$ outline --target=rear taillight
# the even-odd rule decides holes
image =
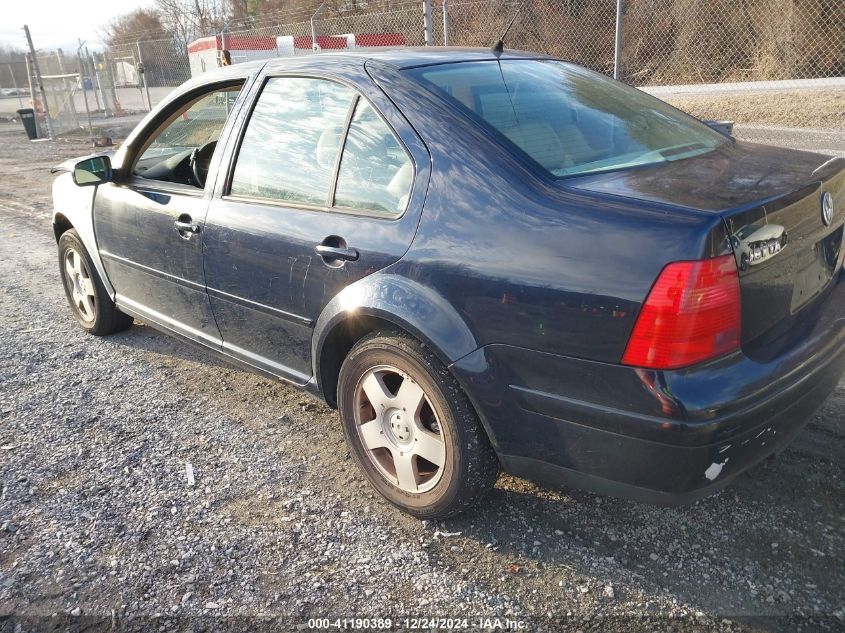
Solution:
[[[663,269],[644,302],[625,351],[622,362],[627,365],[657,369],[673,369],[687,366],[729,353],[739,348],[741,319],[739,282],[737,268],[733,254],[711,259],[671,263]]]

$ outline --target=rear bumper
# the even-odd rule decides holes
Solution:
[[[707,495],[727,485],[735,476],[787,445],[806,424],[812,414],[837,385],[845,367],[845,283],[841,278],[820,309],[807,317],[815,320],[802,328],[801,340],[772,358],[754,360],[741,353],[687,370],[658,372],[564,357],[503,345],[487,345],[452,366],[476,405],[506,471],[518,476],[661,505],[679,505]]]
[[[811,389],[788,393],[782,398],[761,400],[754,409],[711,423],[714,432],[737,426],[746,430],[724,435],[721,441],[699,446],[682,446],[609,432],[572,421],[571,409],[564,407],[555,416],[539,415],[541,423],[554,426],[560,442],[559,447],[568,453],[574,450],[579,454],[553,460],[532,458],[524,455],[499,454],[505,469],[515,475],[534,480],[567,485],[603,494],[622,497],[659,505],[681,505],[710,494],[726,486],[740,473],[785,447],[806,424],[812,413],[835,387],[845,367],[841,353],[835,365],[828,365],[820,374],[810,377]],[[641,424],[643,420],[632,414],[625,422],[632,425]],[[532,417],[539,414],[525,409],[525,415]],[[530,406],[530,397],[519,400]],[[768,412],[773,407],[777,413]]]

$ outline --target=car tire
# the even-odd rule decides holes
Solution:
[[[480,499],[494,485],[499,473],[498,459],[470,402],[460,386],[432,351],[416,340],[401,332],[381,331],[365,337],[356,344],[345,359],[339,374],[337,400],[345,435],[353,458],[375,489],[390,502],[407,513],[423,519],[445,518],[461,512]]]
[[[59,257],[59,269],[66,296],[75,318],[86,331],[94,335],[101,336],[112,334],[127,329],[133,322],[132,317],[120,312],[108,294],[86,248],[74,228],[62,233],[58,243]]]

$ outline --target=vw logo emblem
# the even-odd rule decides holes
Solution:
[[[826,192],[822,194],[821,203],[822,220],[825,225],[830,225],[833,217],[833,201],[830,192]]]

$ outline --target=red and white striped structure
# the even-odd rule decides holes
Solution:
[[[227,50],[232,64],[277,57],[285,57],[313,53],[311,36],[269,36],[224,34],[196,39],[187,48],[192,77],[221,66],[222,51]],[[365,33],[333,36],[317,35],[316,50],[346,50],[405,46],[407,42],[405,36],[400,33]]]

